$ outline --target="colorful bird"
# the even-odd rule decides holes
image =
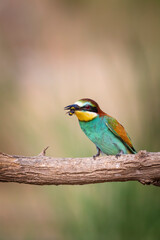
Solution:
[[[99,106],[95,101],[88,98],[85,98],[78,101],[71,105],[65,107],[65,110],[68,110],[67,114],[68,113],[71,117],[74,113],[76,115],[79,121],[80,126],[83,131],[92,142],[96,145],[97,149],[97,154],[93,156],[94,158],[100,155],[101,151],[102,152],[107,155],[116,155],[117,157],[121,155],[122,154],[133,154],[137,153],[133,146],[130,138],[122,125],[114,118],[102,111]]]

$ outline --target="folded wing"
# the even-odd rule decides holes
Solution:
[[[136,151],[133,146],[130,138],[122,125],[115,119],[109,116],[105,116],[106,122],[106,124],[109,130],[117,137],[121,140],[131,153],[136,153]]]

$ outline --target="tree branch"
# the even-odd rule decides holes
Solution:
[[[21,156],[13,156],[2,153],[0,153],[0,182],[13,182],[29,184],[42,185],[56,185],[65,184],[69,185],[78,184],[78,185],[95,183],[125,181],[139,181],[144,184],[150,184],[160,186],[160,152],[155,153],[150,153],[145,151],[141,151],[133,156],[132,154],[126,155],[121,155],[117,160],[116,156],[107,156],[99,157],[95,160],[92,158],[56,158],[48,157],[44,156],[46,149],[45,148],[40,155],[31,157]]]

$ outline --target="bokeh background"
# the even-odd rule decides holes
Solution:
[[[10,154],[23,155],[38,155],[44,147],[50,145],[47,154],[56,157],[81,157],[92,156],[96,151],[94,146],[81,131],[76,118],[65,115],[63,107],[85,97],[92,98],[98,102],[102,109],[119,120],[126,128],[137,150],[160,151],[160,6],[160,1],[156,0],[129,1],[125,0],[118,1],[72,0],[34,0],[30,1],[20,0],[0,0],[0,151]],[[36,186],[4,183],[0,183],[0,240],[33,240],[93,239],[126,240],[130,239],[147,240],[160,240],[160,192],[158,188],[153,186],[144,186],[136,182],[128,182],[126,183],[109,183],[80,186]]]

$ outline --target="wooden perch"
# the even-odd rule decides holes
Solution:
[[[64,184],[71,185],[75,184],[79,185],[86,184],[107,182],[128,181],[139,181],[144,184],[150,184],[160,186],[160,152],[154,153],[142,151],[134,155],[121,155],[117,160],[116,156],[107,156],[99,157],[94,160],[93,158],[61,158],[45,157],[46,148],[40,155],[31,157],[21,156],[13,156],[2,153],[0,153],[0,182],[13,182],[29,184],[42,185],[57,185]]]

